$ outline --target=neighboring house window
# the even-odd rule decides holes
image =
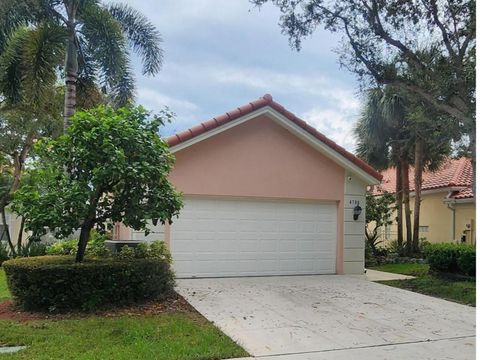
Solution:
[[[429,226],[419,226],[419,232],[428,232],[429,230]]]

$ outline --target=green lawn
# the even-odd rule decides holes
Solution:
[[[5,273],[1,267],[0,269],[0,302],[2,301],[10,298],[10,294],[8,290],[6,282],[6,278]]]
[[[422,276],[428,274],[429,268],[429,264],[410,264],[404,263],[406,264],[387,264],[380,266],[371,267],[371,269],[387,272],[416,276]]]
[[[196,312],[186,311],[171,312],[155,315],[105,317],[93,316],[80,319],[56,320],[39,320],[23,322],[0,320],[0,345],[26,345],[28,348],[15,354],[0,354],[0,359],[50,359],[110,359],[121,360],[140,359],[185,360],[194,359],[198,360],[219,359],[249,356],[246,352],[216,327]],[[6,288],[4,271],[0,270],[0,299],[8,298],[9,294]]]
[[[387,264],[380,266],[372,267],[372,269],[382,271],[416,276],[416,279],[385,281],[380,282],[383,284],[400,288],[428,295],[433,296],[460,303],[475,306],[476,292],[476,284],[474,278],[465,278],[428,274],[429,265],[425,264]]]

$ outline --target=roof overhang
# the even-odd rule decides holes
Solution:
[[[212,137],[227,130],[261,116],[266,116],[268,117],[305,142],[336,163],[368,185],[380,184],[380,180],[370,174],[338,152],[323,142],[270,106],[268,105],[241,116],[234,120],[209,130],[182,142],[171,147],[170,151],[174,153]]]

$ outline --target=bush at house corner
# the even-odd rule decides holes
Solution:
[[[471,245],[448,243],[442,243],[440,244],[430,244],[426,247],[425,252],[427,261],[430,265],[430,269],[433,271],[447,273],[456,273],[466,275],[474,276],[476,268],[476,254],[475,247]]]

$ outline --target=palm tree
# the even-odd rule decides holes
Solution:
[[[109,102],[116,106],[126,105],[133,97],[134,82],[130,66],[130,49],[142,58],[144,75],[154,75],[160,70],[162,62],[161,36],[147,18],[129,6],[117,4],[105,5],[97,0],[24,0],[3,0],[0,5],[0,93],[10,101],[17,102],[26,88],[36,88],[38,96],[42,96],[43,87],[57,81],[57,77],[60,73],[65,81],[64,116],[64,127],[68,127],[69,119],[76,110],[77,90],[94,93],[98,88]]]
[[[459,140],[458,130],[456,130],[453,120],[440,114],[424,104],[418,104],[411,111],[409,115],[409,127],[413,136],[412,140],[414,144],[410,145],[414,148],[414,189],[415,193],[413,235],[412,247],[411,251],[418,254],[419,248],[420,207],[421,203],[421,194],[423,171],[426,170],[433,171],[439,168],[452,152],[452,141]]]
[[[420,211],[422,176],[424,169],[435,170],[451,152],[451,144],[459,130],[454,129],[454,123],[451,119],[441,115],[422,103],[416,102],[391,88],[387,88],[370,90],[367,94],[367,99],[360,119],[356,126],[355,131],[358,142],[356,151],[358,155],[379,169],[384,169],[392,165],[396,167],[396,198],[398,245],[402,250],[403,236],[403,219],[402,212],[404,207],[406,237],[405,250],[407,254],[418,252],[419,244]],[[415,187],[414,206],[414,219],[412,228],[410,201],[409,170],[412,163],[414,164],[414,183]]]
[[[360,118],[354,130],[357,140],[357,146],[356,151],[357,155],[371,164],[378,169],[385,169],[391,166],[396,166],[396,199],[397,221],[397,241],[399,250],[403,248],[403,209],[405,209],[407,248],[411,245],[411,225],[408,184],[403,180],[408,179],[409,162],[406,132],[406,118],[407,108],[404,100],[389,88],[376,88],[368,91],[365,104]]]

